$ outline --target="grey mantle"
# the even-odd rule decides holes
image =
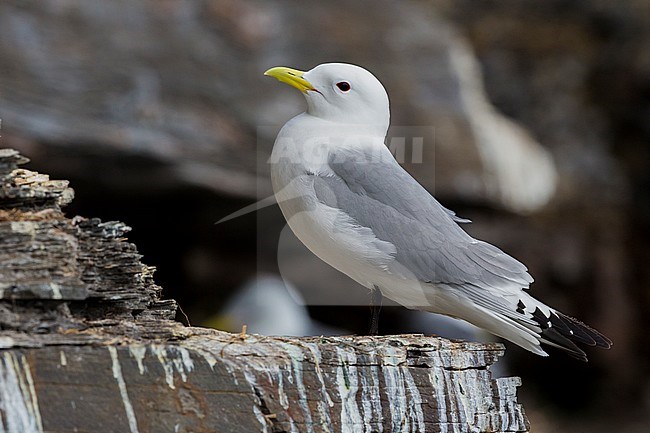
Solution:
[[[357,336],[286,338],[231,333],[186,326],[174,320],[177,308],[174,301],[161,299],[161,290],[152,280],[153,269],[142,264],[136,248],[123,238],[128,228],[120,223],[64,216],[60,209],[74,197],[65,181],[52,181],[46,176],[17,167],[28,160],[13,151],[0,149],[0,433],[59,432],[231,432],[528,432],[528,421],[515,396],[519,378],[493,378],[489,368],[503,353],[502,345],[461,342],[419,335],[372,337]]]

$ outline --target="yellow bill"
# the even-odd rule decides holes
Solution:
[[[266,71],[263,75],[273,77],[280,81],[290,85],[305,93],[310,90],[317,90],[308,81],[303,78],[304,73],[306,72],[286,67],[275,67]]]

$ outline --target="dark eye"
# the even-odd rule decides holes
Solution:
[[[336,83],[336,85],[340,90],[344,92],[348,92],[351,88],[350,84],[347,82],[344,81]]]

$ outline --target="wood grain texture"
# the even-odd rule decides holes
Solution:
[[[515,396],[519,378],[493,378],[489,368],[503,353],[502,345],[459,342],[419,335],[372,337],[353,336],[288,338],[233,334],[209,329],[189,327],[175,321],[176,303],[159,298],[161,290],[153,281],[153,269],[142,264],[137,249],[123,238],[129,228],[120,223],[81,218],[67,219],[59,209],[73,198],[66,183],[16,167],[26,159],[7,149],[0,151],[0,415],[0,433],[57,432],[233,432],[528,432],[528,421]]]

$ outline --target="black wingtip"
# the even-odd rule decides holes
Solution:
[[[553,346],[560,348],[576,359],[584,362],[588,362],[585,352],[580,349],[575,343],[580,343],[592,346],[608,349],[612,346],[611,340],[592,328],[580,321],[576,319],[558,312],[551,311],[549,318],[537,307],[532,314],[533,318],[541,328],[542,341]]]
[[[557,316],[574,331],[574,333],[578,330],[587,335],[589,339],[593,341],[591,345],[607,349],[611,348],[613,343],[610,339],[591,327],[582,322],[577,319],[571,317],[558,312],[556,312]]]
[[[542,330],[542,341],[548,344],[558,348],[564,351],[574,358],[587,363],[587,357],[585,352],[581,349],[572,341],[568,338],[564,336],[554,327],[552,327]]]

